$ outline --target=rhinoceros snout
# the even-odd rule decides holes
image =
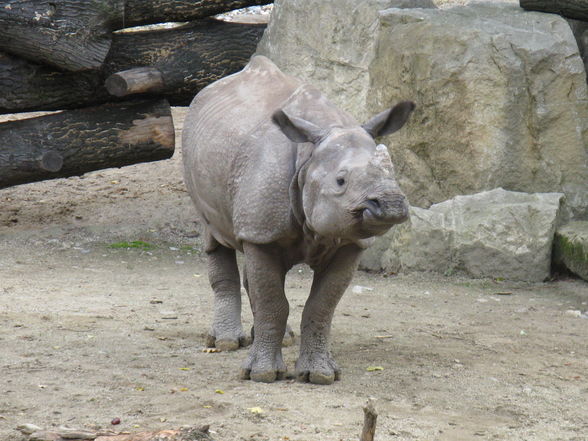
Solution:
[[[384,234],[391,226],[407,221],[409,212],[408,203],[405,196],[400,193],[396,193],[385,197],[369,197],[362,205],[362,223],[363,229],[375,235]]]

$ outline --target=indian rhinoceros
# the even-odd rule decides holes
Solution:
[[[232,350],[244,345],[245,337],[241,322],[241,295],[236,250],[244,253],[243,284],[248,294],[253,314],[254,340],[241,371],[241,378],[265,382],[283,378],[287,370],[282,357],[281,345],[287,326],[289,307],[284,289],[285,275],[293,265],[304,262],[314,270],[312,287],[302,315],[299,359],[296,364],[296,378],[313,383],[328,384],[340,378],[340,371],[329,350],[329,334],[335,308],[351,280],[362,252],[376,236],[408,218],[408,204],[396,181],[393,166],[386,147],[375,143],[373,138],[394,132],[403,126],[414,108],[413,102],[403,102],[360,125],[352,116],[336,107],[315,88],[283,73],[267,57],[255,56],[243,70],[207,86],[194,99],[185,120],[182,141],[186,184],[203,225],[210,283],[214,292],[214,316],[208,342],[223,350]]]

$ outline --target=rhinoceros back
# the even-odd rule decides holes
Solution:
[[[239,242],[235,237],[233,221],[233,204],[235,195],[231,185],[239,173],[236,169],[244,166],[239,161],[246,160],[248,144],[251,144],[251,136],[261,126],[271,124],[272,115],[294,92],[302,84],[296,79],[284,74],[268,59],[262,56],[255,56],[244,70],[209,85],[198,94],[193,101],[185,121],[182,142],[186,183],[197,210],[211,233],[221,244],[239,249]]]

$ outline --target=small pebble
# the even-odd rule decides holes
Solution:
[[[113,420],[112,418],[111,425],[117,425],[121,423],[121,422],[120,418],[114,418]]]

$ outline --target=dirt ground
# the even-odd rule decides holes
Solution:
[[[96,172],[82,177],[43,182],[0,190],[0,440],[20,440],[14,427],[25,422],[45,426],[99,427],[133,431],[209,424],[215,440],[357,440],[363,423],[362,405],[373,396],[379,413],[376,440],[588,440],[588,321],[575,312],[588,310],[588,284],[571,278],[537,285],[425,275],[389,276],[359,273],[337,311],[333,328],[333,352],[343,370],[342,380],[328,387],[303,384],[288,380],[266,385],[238,379],[237,373],[246,350],[228,353],[206,353],[202,351],[211,316],[211,296],[194,213],[182,182],[180,148],[172,160]],[[311,270],[297,266],[287,280],[292,326],[296,330],[311,278]],[[297,346],[285,348],[285,359],[292,370]],[[122,242],[143,241],[138,248],[117,248]],[[183,109],[175,109],[176,122],[180,128]],[[248,307],[243,315],[247,328],[252,323]],[[112,418],[121,418],[120,426],[110,426]]]

